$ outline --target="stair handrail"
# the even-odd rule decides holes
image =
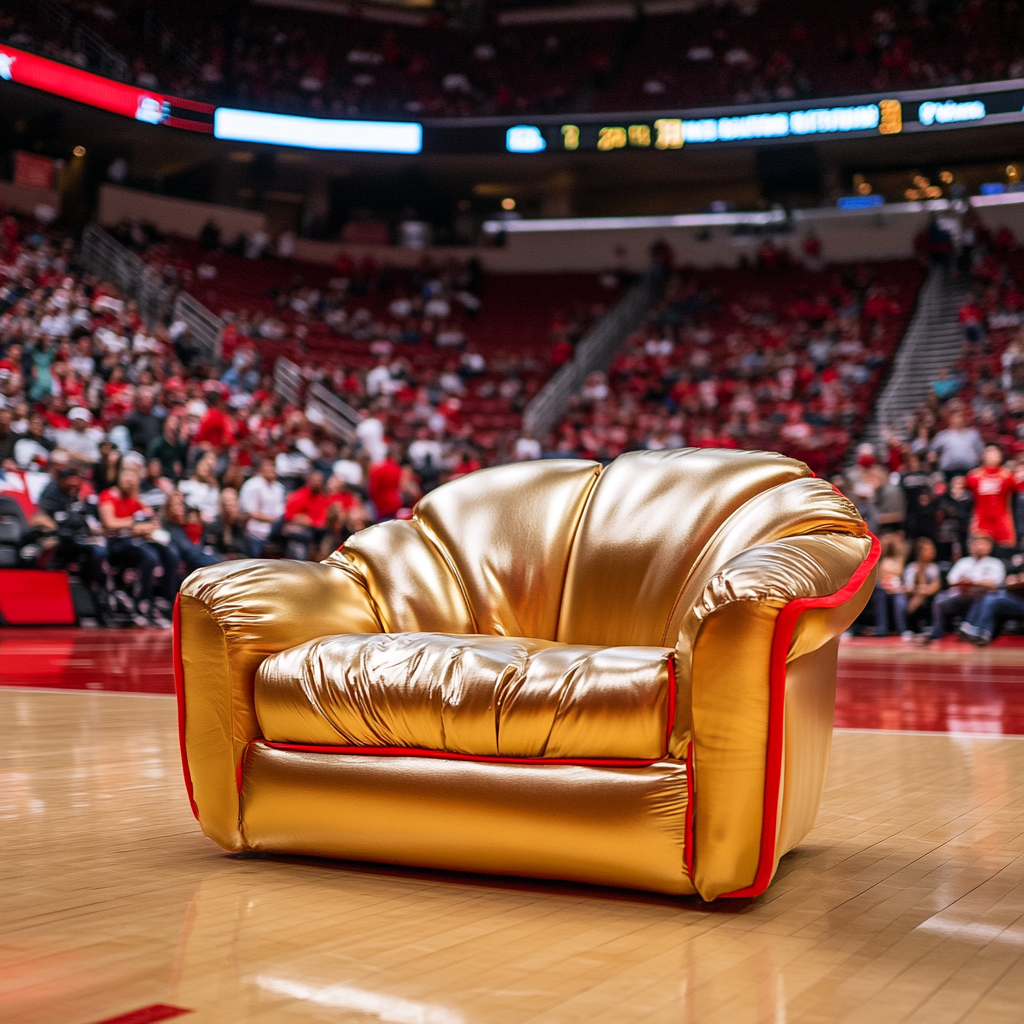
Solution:
[[[523,413],[522,435],[540,440],[558,423],[572,397],[581,389],[588,376],[594,371],[606,369],[620,345],[642,320],[664,287],[665,273],[661,266],[655,264],[627,292],[612,309],[594,325],[577,346],[573,359],[562,366],[529,403]]]

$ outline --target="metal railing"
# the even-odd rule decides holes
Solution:
[[[199,347],[205,358],[216,362],[221,358],[221,337],[226,323],[222,318],[214,314],[210,310],[188,293],[180,291],[174,300],[173,311],[175,319],[185,323],[188,327],[192,338]]]
[[[334,434],[347,442],[355,439],[355,426],[359,421],[358,412],[320,383],[313,383],[306,388],[302,371],[294,362],[282,356],[275,363],[273,380],[275,393],[290,405],[301,405],[304,396],[307,414],[312,413],[312,418],[317,419]]]
[[[597,323],[578,344],[573,360],[561,367],[526,407],[523,417],[523,434],[540,440],[554,427],[562,416],[572,396],[579,391],[590,373],[607,368],[622,341],[636,328],[661,292],[664,285],[664,271],[659,267],[652,267],[623,297],[612,310]]]
[[[226,323],[186,292],[180,292],[176,295],[142,259],[124,246],[96,224],[89,224],[83,232],[80,253],[81,263],[93,274],[116,285],[123,297],[135,301],[140,315],[149,327],[166,321],[169,315],[186,325],[191,338],[204,358],[212,362],[219,362],[221,334]]]
[[[148,326],[164,319],[172,307],[171,295],[165,285],[144,261],[125,247],[96,224],[89,224],[83,232],[80,250],[80,258],[83,266],[95,275],[117,286],[123,298],[134,300],[141,316]]]

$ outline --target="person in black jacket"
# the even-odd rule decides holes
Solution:
[[[106,546],[101,536],[95,534],[88,520],[89,506],[79,498],[82,479],[80,472],[74,465],[69,464],[57,469],[54,477],[40,495],[31,525],[56,534],[57,546],[53,556],[56,567],[65,567],[77,564],[82,581],[94,591],[103,583],[102,564]]]

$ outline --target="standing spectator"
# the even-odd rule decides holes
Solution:
[[[1024,489],[1024,485],[1016,481],[1012,472],[1003,466],[1003,451],[997,444],[989,444],[984,449],[981,466],[967,474],[966,485],[974,499],[974,511],[970,531],[990,535],[997,547],[1012,549],[1016,543],[1015,525],[1013,515],[1013,496]]]
[[[282,519],[285,509],[285,493],[283,485],[277,480],[274,459],[268,455],[260,460],[258,473],[244,484],[239,494],[239,504],[247,519],[245,528],[249,538],[253,556],[259,558],[275,523]]]
[[[950,415],[948,427],[938,432],[932,440],[930,451],[938,456],[938,467],[946,477],[947,481],[958,475],[965,475],[979,464],[984,446],[978,431],[972,427],[966,426],[966,417],[962,411],[956,410]]]
[[[947,620],[956,615],[968,616],[974,604],[987,594],[995,591],[1004,581],[1006,573],[1002,562],[992,556],[992,539],[981,534],[972,536],[969,543],[970,555],[960,559],[953,565],[947,577],[948,590],[935,595],[932,606],[932,624],[930,632],[922,637],[920,641],[927,644],[943,637]]]
[[[368,477],[368,495],[376,510],[378,520],[392,519],[403,505],[400,489],[402,474],[401,466],[397,460],[398,452],[393,445],[387,456],[382,460],[370,465]]]

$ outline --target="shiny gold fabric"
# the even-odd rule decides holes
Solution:
[[[832,595],[847,583],[869,552],[870,538],[827,534],[788,538],[751,548],[727,563],[707,585],[691,611],[697,637],[693,647],[689,701],[692,712],[694,775],[697,791],[694,806],[694,880],[699,892],[707,899],[751,885],[758,867],[763,823],[771,651],[779,611],[792,599]],[[808,664],[798,670],[800,681],[791,712],[805,725],[787,731],[784,771],[790,778],[790,838],[814,815],[823,784],[828,759],[806,752],[821,745],[822,716],[798,710],[834,699],[835,667],[826,659],[808,658]],[[869,599],[874,580],[871,572],[857,592],[835,609],[806,611],[797,622],[787,659],[789,666],[828,645],[851,624]],[[787,799],[784,782],[779,814],[785,815]],[[779,821],[766,823],[778,833]],[[791,705],[787,686],[787,712]]]
[[[380,629],[366,592],[346,573],[319,564],[239,559],[194,572],[182,585],[180,600],[180,651],[184,673],[185,739],[194,797],[204,832],[227,849],[241,849],[236,773],[248,741],[260,734],[252,696],[256,669],[269,656],[298,643],[341,629],[364,633]]]
[[[683,866],[683,841],[687,794],[684,765],[667,763],[644,768],[618,769],[555,765],[515,766],[410,757],[353,756],[273,750],[256,743],[247,758],[243,778],[243,832],[247,849],[280,853],[307,854],[455,870],[562,879],[680,894],[694,892]]]
[[[574,460],[547,460],[488,469],[455,481],[426,495],[416,506],[415,518],[445,551],[468,599],[478,633],[555,640],[567,563],[579,521],[600,469],[597,463]]]
[[[460,583],[452,570],[446,554],[426,533],[418,522],[392,521],[365,529],[348,540],[345,546],[327,560],[327,564],[345,569],[366,588],[383,630],[390,632],[410,631],[476,633],[474,618]]]
[[[269,740],[312,745],[408,747],[481,756],[593,759],[599,758],[653,760],[663,757],[669,724],[672,649],[637,647],[580,647],[533,639],[418,633],[326,636],[265,659],[257,675],[254,699],[262,736]]]
[[[246,846],[239,828],[236,770],[247,742],[269,728],[277,735],[374,738],[389,736],[398,744],[448,742],[452,687],[437,651],[426,674],[392,650],[386,672],[340,688],[323,658],[288,653],[266,668],[268,703],[257,718],[252,685],[264,660],[320,638],[381,632],[462,634],[479,659],[479,635],[526,637],[534,658],[553,647],[540,641],[605,648],[621,646],[675,649],[676,709],[667,761],[676,771],[692,746],[694,762],[694,880],[705,899],[751,885],[764,836],[777,857],[810,826],[827,763],[826,724],[834,683],[833,642],[871,595],[873,573],[837,608],[809,608],[796,624],[786,658],[794,689],[785,695],[785,745],[781,800],[775,822],[763,823],[772,642],[780,611],[793,598],[829,596],[845,586],[870,550],[866,528],[851,504],[798,462],[768,453],[686,450],[625,455],[602,471],[588,462],[554,461],[499,467],[447,484],[422,501],[412,522],[376,526],[354,537],[322,567],[280,562],[242,562],[200,570],[183,587],[181,627],[186,709],[185,736],[202,828],[230,850]],[[543,756],[581,758],[612,747],[611,718],[628,721],[616,750],[650,750],[665,703],[642,687],[620,709],[586,673],[563,692],[585,696],[586,713],[567,718],[545,686],[559,688],[566,675],[542,672],[547,684],[515,690],[515,715],[493,714],[505,677],[496,669],[459,693],[454,751],[543,751]],[[294,774],[329,762],[274,760],[290,766],[287,785],[265,775],[277,795],[268,803],[250,774],[267,754],[251,759],[243,774],[248,808],[258,808],[260,848],[357,856],[338,823],[322,824],[327,803],[311,797],[300,814],[281,794],[307,792]],[[421,830],[406,846],[389,838],[385,859],[435,864],[449,855]],[[444,779],[494,779],[496,801],[507,800],[534,767],[505,764],[499,773],[470,774],[478,765]],[[473,832],[473,840],[449,864],[497,871],[502,855]],[[531,847],[530,873],[576,878],[561,852]],[[414,769],[417,780],[448,773],[455,762],[425,757]],[[480,800],[446,795],[440,806],[487,817]],[[558,777],[588,788],[595,776],[573,773]],[[547,831],[533,829],[527,842],[546,842]],[[602,797],[580,789],[580,801]],[[637,732],[641,709],[651,717]]]

